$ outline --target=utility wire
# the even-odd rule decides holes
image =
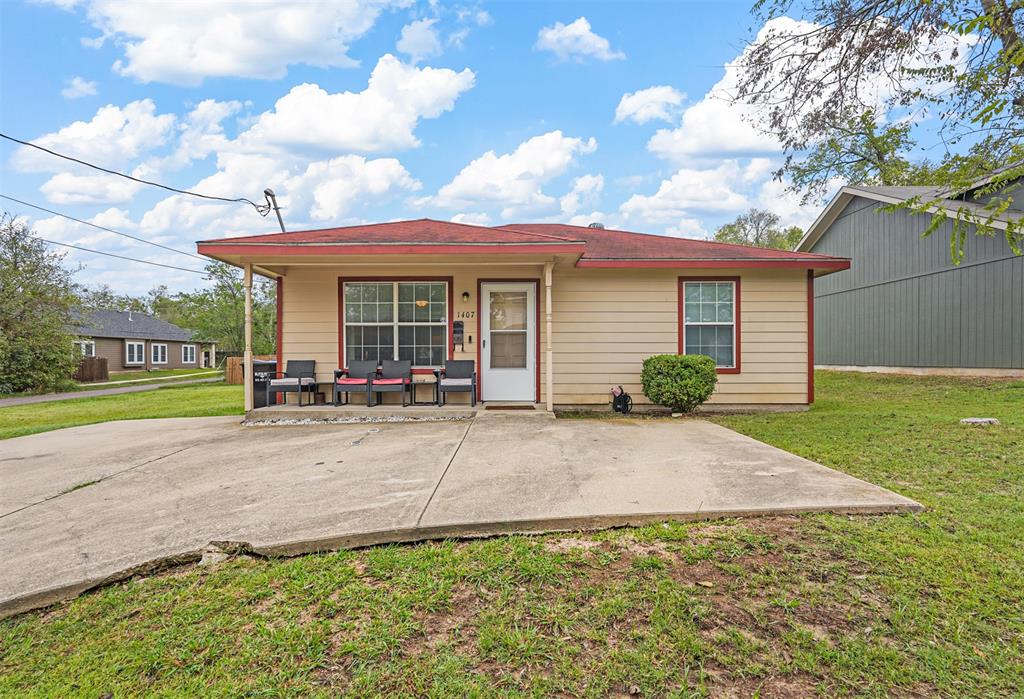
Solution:
[[[233,198],[228,198],[203,194],[186,190],[179,189],[159,183],[138,178],[124,173],[99,166],[71,156],[65,155],[33,143],[15,138],[4,133],[0,133],[1,138],[29,147],[36,149],[49,154],[99,171],[118,176],[143,184],[157,187],[168,191],[192,196],[208,200],[219,201],[230,203],[246,203],[252,205],[261,216],[266,216],[270,210],[270,205],[260,205],[245,197]]]
[[[85,225],[107,232],[122,236],[136,241],[144,243],[166,250],[191,257],[206,262],[209,260],[194,254],[163,245],[140,237],[135,236],[83,220],[71,216],[20,200],[16,198],[0,193],[1,198],[23,205]]]
[[[133,258],[112,253],[96,250],[75,245],[46,239],[38,236],[32,236],[37,239],[46,243],[111,257],[134,262],[141,263],[182,271],[203,275],[207,272],[182,267]]]

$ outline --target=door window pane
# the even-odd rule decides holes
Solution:
[[[527,333],[523,331],[507,331],[505,332],[492,332],[490,339],[490,368],[525,368],[527,364]]]
[[[528,306],[527,302],[528,294],[524,291],[490,291],[489,298],[490,331],[515,330],[525,330],[527,326],[527,320]]]

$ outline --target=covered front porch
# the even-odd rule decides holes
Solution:
[[[553,409],[553,278],[559,255],[504,254],[498,255],[396,255],[387,257],[305,258],[242,257],[238,262],[245,272],[245,376],[252,376],[252,282],[257,273],[277,280],[277,357],[279,377],[289,370],[289,362],[314,361],[312,396],[298,392],[277,394],[287,405],[258,408],[250,381],[245,384],[245,413],[265,417],[272,409],[276,414],[361,415],[371,419],[386,412],[395,417],[444,416],[447,409],[438,407],[437,374],[453,361],[473,362],[475,392],[444,392],[443,401],[453,412],[501,407]],[[363,386],[346,386],[345,405],[333,406],[339,372],[348,372],[354,362],[372,362],[380,373],[385,361],[409,362],[411,378],[408,394],[367,392]],[[298,405],[300,394],[304,404],[319,398],[320,405]]]

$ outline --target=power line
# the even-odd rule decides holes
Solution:
[[[0,137],[13,142],[36,149],[54,156],[103,172],[143,184],[152,186],[176,193],[188,195],[208,200],[219,201],[230,203],[247,203],[253,206],[261,216],[266,216],[270,210],[270,205],[260,205],[245,197],[233,198],[228,198],[204,194],[175,188],[159,183],[138,178],[124,173],[99,166],[74,157],[63,154],[24,140],[18,139],[0,132]]]
[[[206,258],[167,246],[142,238],[125,233],[80,219],[71,216],[20,200],[16,198],[0,193],[1,198],[51,214],[62,217],[66,219],[104,231],[118,235],[140,242],[206,262]]]
[[[83,247],[81,246],[49,240],[38,236],[32,236],[37,239],[48,244],[56,245],[83,251],[107,256],[124,260],[156,266],[203,275],[207,272],[191,269],[129,257]]]

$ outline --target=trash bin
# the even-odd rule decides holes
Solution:
[[[253,404],[255,408],[264,407],[268,405],[276,405],[277,393],[271,392],[268,404],[267,390],[267,386],[272,378],[276,378],[277,366],[276,360],[253,360]]]

